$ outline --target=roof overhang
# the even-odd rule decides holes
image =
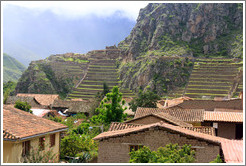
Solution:
[[[38,137],[49,134],[51,134],[59,132],[67,131],[69,129],[67,128],[64,128],[56,130],[43,133],[37,134],[30,136],[25,137],[16,139],[8,139],[4,138],[3,140],[5,141],[9,141],[14,142],[21,141],[33,138]]]

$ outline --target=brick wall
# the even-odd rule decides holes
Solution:
[[[149,130],[144,132],[140,132],[126,136],[114,138],[110,138],[99,142],[98,153],[98,163],[125,163],[129,162],[129,151],[130,153],[129,145],[139,145],[139,144],[147,146],[152,150],[156,150],[160,147],[162,147],[170,143],[177,143],[181,146],[185,144],[190,144],[193,146],[197,146],[200,148],[196,148],[196,162],[201,163],[207,163],[215,159],[218,154],[220,149],[219,145],[197,140],[198,139],[190,139],[185,136],[181,136],[180,134],[175,134],[168,131],[158,130]]]

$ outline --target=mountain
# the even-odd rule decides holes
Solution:
[[[74,52],[77,53],[87,53],[89,50],[102,49],[107,45],[113,45],[119,43],[127,35],[128,35],[135,23],[135,21],[120,16],[120,11],[111,16],[103,18],[92,15],[72,19],[60,17],[49,10],[41,12],[13,5],[9,5],[3,8],[3,50],[11,55],[26,66],[28,66],[31,61],[43,59],[53,54]]]
[[[159,54],[165,56],[175,55],[180,56],[188,55],[196,57],[202,57],[200,56],[210,57],[208,56],[238,57],[242,58],[242,47],[238,48],[238,44],[242,46],[243,11],[242,8],[242,4],[214,3],[207,4],[205,3],[192,3],[188,4],[178,3],[177,4],[173,3],[167,4],[164,3],[160,4],[150,4],[143,9],[141,9],[135,27],[132,29],[131,34],[123,41],[118,46],[124,48],[127,56],[135,59],[139,56],[149,54]],[[239,52],[235,52],[237,48]]]
[[[26,68],[26,67],[14,58],[5,53],[3,55],[3,82],[14,81],[12,82],[17,82],[18,80],[21,76],[23,72]]]
[[[129,36],[124,39],[118,46],[123,52],[122,63],[119,70],[119,74],[124,86],[137,91],[138,87],[149,88],[162,95],[176,89],[185,87],[193,68],[184,68],[187,64],[192,66],[192,62],[183,60],[187,58],[194,62],[198,58],[211,58],[215,57],[226,58],[243,58],[243,15],[242,4],[232,3],[175,3],[148,4],[144,9],[141,9],[136,23]]]
[[[148,5],[140,11],[137,21],[129,36],[119,43],[118,46],[108,47],[104,50],[90,51],[86,54],[78,54],[74,53],[66,54],[57,54],[43,60],[32,62],[17,84],[16,92],[31,93],[57,93],[73,97],[83,98],[82,96],[92,95],[97,91],[101,89],[103,78],[107,78],[108,83],[118,83],[121,89],[127,89],[132,91],[136,94],[139,89],[147,90],[148,89],[164,97],[177,92],[183,93],[186,88],[193,70],[199,68],[199,63],[203,65],[204,70],[208,64],[213,69],[213,78],[218,78],[219,82],[219,72],[214,72],[215,64],[222,62],[226,62],[219,65],[221,70],[228,68],[232,65],[235,72],[223,72],[226,74],[233,74],[228,76],[231,80],[235,77],[240,77],[237,72],[241,69],[243,54],[243,15],[242,4],[216,3],[189,4],[187,3],[154,3]],[[200,70],[196,70],[197,74],[192,74],[192,79],[196,81],[200,77],[207,77],[209,73],[210,69],[208,69],[205,74],[200,72]],[[226,85],[228,89],[222,91],[228,91],[232,85]],[[110,62],[106,62],[113,59],[115,66]],[[191,87],[189,93],[194,93]],[[199,94],[198,97],[203,96]]]

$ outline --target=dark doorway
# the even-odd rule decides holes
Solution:
[[[236,139],[242,139],[243,137],[243,124],[236,124]]]

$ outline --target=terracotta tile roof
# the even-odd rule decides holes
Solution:
[[[182,109],[178,108],[174,109],[154,108],[148,108],[138,107],[136,111],[134,119],[135,118],[136,118],[147,115],[153,113],[159,113],[161,112],[166,113],[182,121],[187,122],[202,122],[203,120],[204,114],[204,110],[202,109]]]
[[[221,140],[221,145],[224,156],[224,159],[226,163],[242,163],[243,161],[243,140],[223,140],[222,142]]]
[[[163,130],[173,132],[171,133],[176,133],[189,137],[191,137],[214,143],[219,144],[221,143],[219,142],[225,138],[223,138],[214,136],[190,130],[177,126],[172,125],[167,123],[160,122],[152,124],[140,126],[132,128],[122,129],[124,130],[119,130],[104,132],[100,134],[93,138],[95,140],[100,140],[110,138],[118,137],[127,135],[132,134],[136,134],[137,132],[146,131],[152,128],[158,128],[159,130]]]
[[[135,114],[134,118],[138,118],[149,114],[162,112],[165,110],[162,108],[150,108],[138,107],[135,113]]]
[[[136,124],[126,123],[116,122],[112,122],[110,125],[108,132],[109,131],[121,130],[135,127],[142,126],[141,124]]]
[[[217,112],[209,111],[205,111],[204,114],[204,121],[212,121],[229,122],[243,122],[243,113],[235,112]]]
[[[130,128],[138,127],[139,126],[143,126],[143,124],[135,124],[127,123],[123,122],[125,123],[117,122],[112,122],[110,125],[108,132],[109,131],[122,130]],[[192,126],[191,124],[191,127],[181,127],[189,130],[190,130],[211,135],[215,135],[215,129],[213,127],[203,126]]]
[[[82,101],[78,101],[66,100],[62,100],[59,99],[55,100],[52,106],[54,108],[67,108],[69,109],[65,112],[63,113],[68,113],[66,112],[73,113],[84,112],[88,112],[88,111],[93,103],[90,101],[85,101],[87,100]]]
[[[215,107],[214,112],[243,112],[243,110],[230,109],[222,108],[216,108]]]
[[[25,139],[25,137],[33,136],[62,129],[64,130],[68,127],[64,125],[50,120],[38,117],[34,115],[21,110],[17,109],[12,105],[4,105],[3,108],[3,123],[4,139]]]
[[[161,119],[162,120],[170,122],[172,124],[184,127],[192,127],[192,124],[186,123],[185,122],[178,119],[173,116],[172,116],[167,113],[161,112],[157,112],[159,113],[151,113],[144,116],[143,116],[136,118],[130,120],[125,122],[126,123],[132,122],[138,120],[138,119],[142,119],[147,117],[150,116],[154,116]]]
[[[215,128],[207,126],[194,126],[192,127],[184,127],[184,128],[198,132],[211,135],[214,136],[215,136]]]
[[[171,108],[175,108],[177,107],[185,109],[204,109],[208,111],[212,111],[216,108],[224,108],[231,109],[242,110],[243,108],[241,99],[232,99],[228,100],[219,101],[211,100],[185,100],[181,103],[174,106],[168,107]]]
[[[59,97],[59,95],[55,94],[29,94],[23,93],[19,93],[15,96],[31,97],[34,97],[36,100],[37,101],[42,105],[48,106],[52,104],[53,104],[54,100],[58,99]]]
[[[38,101],[33,97],[27,96],[28,97],[24,96],[9,96],[7,99],[6,104],[15,104],[17,100],[18,101],[27,102],[29,104],[33,107],[42,107]]]

